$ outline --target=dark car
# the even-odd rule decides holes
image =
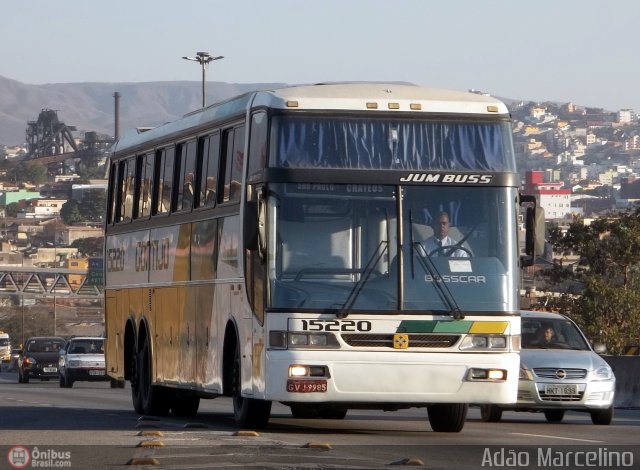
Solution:
[[[57,379],[59,374],[58,367],[59,351],[65,346],[65,340],[60,337],[31,337],[25,342],[24,347],[21,351],[18,360],[18,381],[21,383],[28,383],[30,378],[38,378],[42,380]]]

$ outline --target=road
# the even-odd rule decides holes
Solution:
[[[7,455],[21,456],[19,446],[23,446],[42,463],[52,466],[71,465],[64,468],[105,469],[133,468],[129,463],[151,468],[154,463],[164,468],[260,469],[265,468],[280,470],[342,468],[356,469],[397,468],[389,464],[408,465],[431,469],[509,468],[509,456],[532,467],[579,468],[586,451],[599,464],[596,468],[619,468],[609,465],[614,459],[623,459],[621,468],[640,468],[640,452],[637,447],[640,424],[640,410],[618,410],[611,426],[593,426],[588,414],[568,413],[561,424],[548,424],[541,414],[505,412],[501,423],[482,423],[477,408],[471,408],[464,430],[460,433],[433,433],[428,425],[425,408],[386,413],[381,411],[351,410],[345,420],[304,420],[292,418],[288,407],[275,403],[269,427],[254,434],[247,431],[238,435],[231,412],[231,401],[226,398],[202,401],[198,416],[190,419],[167,416],[156,420],[139,416],[132,411],[129,388],[112,390],[107,383],[76,383],[72,389],[61,389],[56,381],[42,382],[33,379],[29,384],[17,384],[17,373],[1,372],[0,380],[0,469],[10,468]]]

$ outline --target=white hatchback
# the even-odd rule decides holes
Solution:
[[[483,421],[495,422],[500,420],[504,410],[543,412],[548,422],[561,422],[566,410],[589,411],[593,424],[606,425],[611,423],[614,411],[613,405],[615,386],[615,376],[610,366],[592,349],[587,340],[576,324],[564,315],[548,312],[522,311],[522,343],[520,373],[517,403],[509,405],[481,405],[481,414]]]

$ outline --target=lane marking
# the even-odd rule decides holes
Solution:
[[[604,443],[607,441],[594,440],[586,439],[572,438],[559,436],[545,435],[532,434],[522,433],[512,433],[510,434],[531,437],[539,437],[551,439],[569,440],[576,441],[595,443]]]

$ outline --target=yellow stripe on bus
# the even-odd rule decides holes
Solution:
[[[510,322],[502,321],[498,321],[494,322],[490,321],[475,321],[471,327],[468,333],[485,333],[504,334]]]

